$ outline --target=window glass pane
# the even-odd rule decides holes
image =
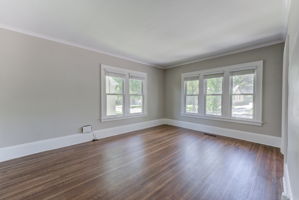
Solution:
[[[219,115],[223,114],[221,112],[221,100],[222,96],[220,95],[207,95],[206,98],[206,114],[211,115]]]
[[[117,94],[122,94],[123,92],[123,85],[124,79],[119,77],[107,76],[106,77],[106,93]]]
[[[205,80],[206,82],[206,94],[221,94],[222,92],[222,85],[223,77],[216,77],[214,78],[209,78]]]
[[[185,81],[186,85],[186,94],[189,95],[195,94],[199,94],[199,80],[188,80],[190,81]]]
[[[253,119],[253,95],[233,95],[232,98],[232,117],[240,118],[244,118]]]
[[[107,100],[106,98],[107,104],[106,102],[107,106],[107,116],[114,115],[118,115],[123,114],[123,96],[121,95],[107,95]]]
[[[233,94],[253,94],[254,92],[254,74],[246,74],[242,75],[236,75],[232,76],[232,84]]]
[[[142,94],[142,80],[132,79],[130,79],[129,82],[129,86],[130,94]]]
[[[186,112],[189,113],[198,113],[198,96],[186,96]]]
[[[143,103],[142,96],[133,95],[131,96],[130,97],[130,113],[142,113],[142,112],[143,108],[142,110]]]

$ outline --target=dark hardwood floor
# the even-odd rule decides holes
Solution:
[[[203,200],[279,200],[282,190],[283,159],[279,149],[253,143],[222,137],[212,137],[195,131],[169,126],[160,126],[124,135],[110,138],[37,154],[18,159],[0,163],[0,199],[7,199],[11,200],[20,199],[40,200],[44,199],[73,200],[80,199],[85,200],[92,199],[143,200],[141,199],[160,200],[194,199]]]

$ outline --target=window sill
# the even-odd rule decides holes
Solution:
[[[123,116],[119,116],[115,115],[113,116],[103,117],[101,118],[101,122],[110,121],[121,120],[134,118],[141,117],[145,117],[148,115],[145,113],[141,113],[137,114],[132,114],[125,116],[121,115]]]
[[[230,122],[242,124],[244,124],[258,126],[262,126],[263,124],[263,122],[262,121],[258,121],[242,119],[227,118],[219,116],[210,116],[212,115],[206,116],[196,114],[188,113],[182,113],[181,115],[185,117],[200,118],[200,119],[213,120],[219,121]]]

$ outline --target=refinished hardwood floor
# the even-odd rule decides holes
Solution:
[[[209,200],[279,200],[282,190],[283,158],[278,149],[271,147],[223,137],[212,137],[195,131],[169,126],[161,126],[110,138],[37,154],[18,159],[0,163],[0,199],[7,199],[11,200],[20,199],[40,200],[44,199],[73,200],[103,199],[108,200],[140,200],[144,199],[157,200],[169,199],[173,200],[184,199]]]

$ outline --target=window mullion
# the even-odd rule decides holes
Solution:
[[[256,71],[255,73],[254,80],[254,97],[253,102],[254,100],[254,119],[260,121],[262,121],[262,97],[263,89],[262,85],[263,85],[262,81],[263,73],[263,69],[261,65]]]
[[[185,81],[183,79],[184,89],[184,93],[183,106],[184,104],[183,108],[183,112],[186,113],[188,112],[186,111],[187,105],[187,85]]]
[[[205,104],[205,100],[204,102],[205,97],[204,93],[205,89],[203,75],[200,75],[199,78],[199,93],[198,97],[199,96],[198,102],[199,106],[198,104],[199,110],[198,108],[199,115],[202,115],[203,116],[205,111],[204,110]]]
[[[144,79],[141,83],[141,95],[140,93],[142,100],[142,110],[141,108],[142,113],[146,112],[144,110]]]
[[[231,94],[230,90],[231,86],[230,79],[230,75],[228,71],[225,71],[224,74],[223,80],[222,97],[222,116],[224,117],[228,117],[228,119],[231,115]]]
[[[124,82],[124,95],[123,93],[124,99],[124,114],[125,116],[129,115],[130,107],[130,102],[129,87],[129,74],[126,74],[126,76]]]
[[[102,87],[101,90],[103,95],[102,95],[101,99],[102,103],[101,101],[102,106],[101,104],[102,108],[101,106],[102,112],[102,117],[105,116],[103,117],[107,117],[107,92],[106,88],[107,88],[106,78],[106,74],[104,73],[102,73],[101,78]]]

